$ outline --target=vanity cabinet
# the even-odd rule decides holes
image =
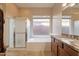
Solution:
[[[55,40],[57,43],[58,48],[57,51],[58,51],[57,55],[60,56],[68,56],[69,55],[64,49],[64,43],[56,39]]]
[[[55,38],[52,38],[51,46],[52,56],[78,56],[79,52],[78,54],[78,51],[74,50],[74,48],[73,48],[67,44]]]

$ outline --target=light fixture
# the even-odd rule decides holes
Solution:
[[[68,3],[63,3],[62,5],[64,8],[67,4]]]

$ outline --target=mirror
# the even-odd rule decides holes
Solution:
[[[63,10],[62,15],[63,16],[62,19],[62,33],[65,34],[74,35],[79,36],[79,3],[75,3],[73,6],[69,6]]]

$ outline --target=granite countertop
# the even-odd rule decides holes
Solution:
[[[79,40],[75,39],[73,39],[61,36],[56,35],[52,35],[52,37],[57,39],[68,45],[78,52],[79,52]]]

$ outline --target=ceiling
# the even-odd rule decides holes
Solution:
[[[29,7],[51,7],[55,4],[53,3],[16,3],[17,6],[21,8],[24,7],[24,8]]]

